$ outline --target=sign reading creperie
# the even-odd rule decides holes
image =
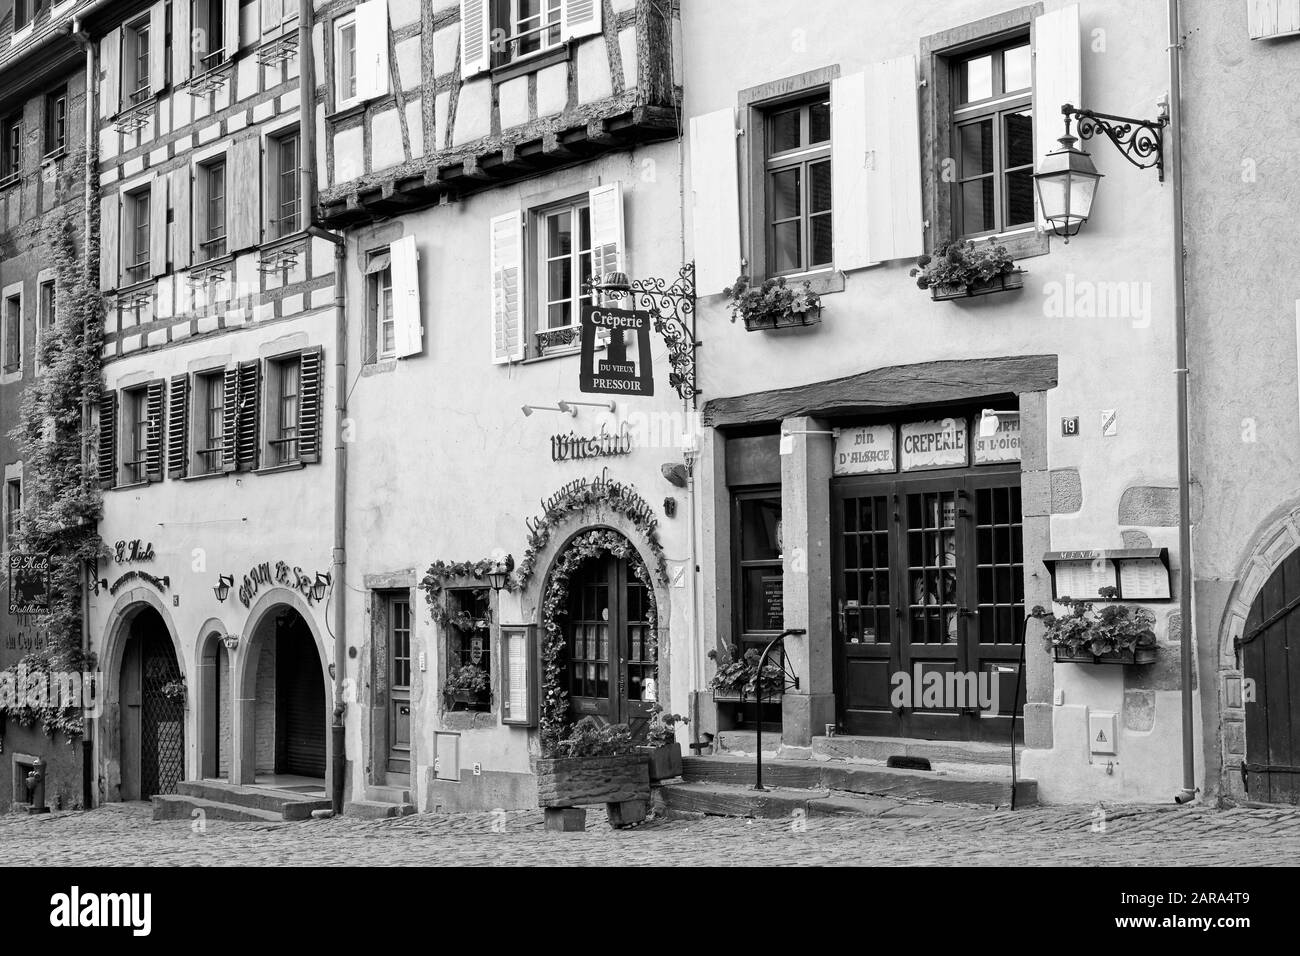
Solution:
[[[964,417],[906,423],[900,426],[900,463],[903,471],[951,467],[965,467],[968,463],[967,422]]]

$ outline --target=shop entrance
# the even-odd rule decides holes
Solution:
[[[1024,605],[1020,479],[1017,471],[984,471],[974,474],[965,469],[931,473],[924,477],[884,476],[835,478],[832,487],[835,664],[838,719],[842,733],[1007,742],[1014,712]]]
[[[311,632],[298,614],[288,610],[276,618],[275,645],[275,773],[324,778],[326,764],[326,701],[319,654]]]
[[[185,753],[184,732],[186,687],[166,625],[158,612],[146,606],[130,622],[130,632],[124,649],[119,680],[120,722],[121,799],[125,801],[147,800],[154,795],[174,793],[178,782],[183,778]]]
[[[1244,696],[1246,735],[1246,758],[1243,770],[1250,799],[1285,804],[1300,804],[1300,613],[1300,551],[1292,551],[1272,573],[1251,606],[1239,644],[1243,673],[1249,691]]]

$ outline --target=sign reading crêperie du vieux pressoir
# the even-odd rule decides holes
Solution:
[[[580,390],[585,393],[607,393],[650,397],[654,393],[653,370],[651,363],[651,317],[648,311],[616,309],[586,304],[582,308],[581,327]],[[607,342],[603,355],[597,355],[598,345],[603,341]]]
[[[968,465],[967,422],[963,416],[943,419],[906,423],[900,426],[900,460],[903,471],[949,467],[960,467]]]
[[[834,475],[845,475],[885,473],[895,472],[897,466],[895,455],[895,429],[893,425],[885,424],[844,428],[836,430],[834,453]]]

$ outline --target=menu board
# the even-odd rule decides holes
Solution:
[[[893,472],[897,470],[895,451],[895,429],[893,425],[872,425],[838,429],[835,436],[834,459],[834,475],[849,475]]]
[[[997,428],[994,434],[986,436],[980,435],[977,428],[974,438],[974,460],[977,465],[1021,460],[1020,442],[1021,434],[1021,422],[1019,414],[998,414],[997,419]]]
[[[783,589],[783,578],[780,574],[773,576],[765,576],[761,579],[764,628],[768,630],[784,630]]]
[[[1168,600],[1171,596],[1169,571],[1159,558],[1142,558],[1119,561],[1120,591],[1124,599],[1137,600]]]
[[[503,647],[505,685],[502,703],[502,721],[507,723],[528,725],[532,723],[530,688],[533,673],[530,634],[527,627],[509,628],[503,627],[501,632]]]
[[[951,467],[965,467],[968,463],[967,422],[964,416],[939,420],[930,420],[903,424],[900,429],[900,460],[903,471]]]
[[[1055,562],[1053,578],[1054,586],[1054,598],[1058,599],[1068,597],[1078,600],[1093,600],[1099,598],[1099,589],[1103,587],[1114,587],[1116,583],[1116,567],[1114,562],[1108,559],[1097,558],[1085,560],[1062,560]]]

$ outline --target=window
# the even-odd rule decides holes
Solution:
[[[67,90],[65,86],[46,95],[45,104],[44,155],[49,156],[61,155],[67,148]]]
[[[148,389],[143,387],[123,391],[124,430],[123,437],[123,484],[143,483],[147,478],[148,455],[150,444],[152,424],[148,412]]]
[[[123,100],[129,105],[135,105],[148,99],[150,95],[150,19],[145,17],[125,27],[123,39],[122,62],[122,88]]]
[[[508,35],[505,39],[503,53],[503,63],[529,56],[557,47],[561,44],[561,0],[501,0],[501,11],[509,16],[505,28]]]
[[[199,373],[195,378],[195,436],[194,441],[196,474],[210,474],[222,471],[225,370]]]
[[[593,273],[592,234],[589,202],[585,196],[580,200],[541,210],[535,214],[537,307],[533,319],[536,325],[536,354],[543,355],[577,348],[580,342],[578,329],[584,286],[591,281]]]
[[[41,350],[46,340],[46,336],[55,324],[56,288],[55,281],[51,279],[40,282],[38,289],[37,335],[35,352],[38,368],[40,364]]]
[[[991,235],[1034,224],[1032,84],[1032,62],[1029,43],[1022,39],[958,59],[951,69],[953,149],[957,164],[953,203],[955,232],[963,236]]]
[[[22,138],[22,117],[20,113],[10,116],[4,123],[3,132],[2,155],[0,155],[0,185],[7,185],[16,181],[20,174],[22,158],[21,148]]]
[[[227,232],[226,198],[227,194],[226,163],[223,157],[199,168],[200,198],[198,233],[199,237],[200,261],[208,261],[225,255],[227,250],[226,238]]]
[[[148,278],[150,261],[150,232],[151,198],[150,189],[146,187],[123,197],[123,230],[122,253],[128,284]]]
[[[21,479],[13,478],[5,481],[4,508],[4,530],[7,548],[12,548],[14,536],[21,530],[22,492]]]
[[[449,616],[445,629],[447,644],[447,683],[445,687],[445,704],[448,709],[463,709],[475,711],[491,710],[490,595],[488,588],[447,588],[446,593]]]
[[[194,73],[199,74],[218,66],[230,58],[225,47],[225,0],[194,0],[192,11],[192,22],[195,35],[194,48]]]
[[[411,619],[409,598],[391,597],[389,601],[390,654],[390,689],[409,689],[411,682]]]
[[[336,109],[344,109],[358,100],[357,71],[356,24],[354,17],[349,16],[336,21],[335,30]]]
[[[299,453],[301,397],[300,390],[302,365],[300,355],[290,358],[273,361],[270,365],[271,404],[269,410],[269,428],[272,466],[296,463],[299,459]]]
[[[765,171],[766,249],[769,275],[795,274],[830,267],[832,260],[831,161],[830,157],[831,129],[829,96],[824,91],[806,101],[772,107],[765,117]]]
[[[17,33],[32,23],[40,9],[41,0],[14,0],[14,11],[13,32]]]
[[[299,137],[296,131],[269,141],[270,166],[270,196],[271,238],[279,238],[292,234],[300,228],[299,153]]]
[[[3,372],[8,373],[19,372],[22,366],[21,340],[22,332],[22,298],[20,294],[8,296],[4,301],[3,356]]]
[[[368,361],[394,357],[396,353],[396,335],[391,258],[391,254],[386,251],[371,254],[367,269],[368,291],[368,307],[371,318],[367,355],[372,357]]]

